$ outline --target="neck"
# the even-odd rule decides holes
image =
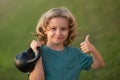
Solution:
[[[55,50],[60,51],[64,49],[64,45],[62,44],[48,44],[47,42],[47,46],[52,49]]]

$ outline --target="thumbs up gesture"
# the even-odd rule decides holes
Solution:
[[[89,53],[93,52],[95,48],[94,47],[89,41],[89,39],[90,35],[88,35],[90,34],[86,35],[85,40],[84,42],[80,43],[80,47],[83,52],[85,53]]]

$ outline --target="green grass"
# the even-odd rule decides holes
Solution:
[[[75,1],[69,0],[62,0],[64,1],[55,0],[49,1],[51,0],[26,0],[28,1],[22,0],[0,0],[0,80],[27,80],[27,74],[24,74],[18,71],[15,67],[14,63],[14,59],[17,53],[24,50],[29,47],[30,42],[34,39],[36,38],[31,35],[31,32],[35,32],[36,25],[40,16],[46,11],[51,8],[64,6],[70,9],[75,16],[78,24],[78,31],[79,35],[77,36],[81,39],[77,39],[74,43],[74,46],[78,46],[79,48],[79,43],[83,41],[84,41],[84,37],[88,34],[90,34],[90,39],[91,41],[96,47],[100,52],[105,62],[105,66],[106,67],[101,70],[92,70],[89,72],[83,71],[83,72],[80,77],[81,80],[119,80],[120,78],[120,62],[119,58],[120,54],[120,35],[119,37],[120,29],[120,12],[119,7],[120,1],[118,0],[73,0]]]

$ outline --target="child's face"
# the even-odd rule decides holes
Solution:
[[[54,18],[52,18],[49,22],[47,28],[46,35],[47,33],[47,44],[52,44],[50,43],[55,44],[59,44],[57,45],[62,44],[63,45],[68,36],[69,30],[68,20],[64,18],[58,17]]]

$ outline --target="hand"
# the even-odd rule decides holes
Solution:
[[[80,46],[81,50],[85,53],[92,53],[90,54],[93,58],[93,62],[91,66],[93,69],[99,69],[104,67],[104,62],[101,55],[100,54],[97,50],[89,41],[89,36],[88,34],[85,38],[85,41],[80,44]]]
[[[37,53],[37,47],[40,47],[42,45],[39,41],[33,40],[30,45],[30,46],[35,53]]]
[[[83,52],[86,53],[90,53],[94,51],[94,47],[89,41],[90,34],[89,36],[88,34],[85,38],[85,41],[81,43],[80,42],[80,47]]]

